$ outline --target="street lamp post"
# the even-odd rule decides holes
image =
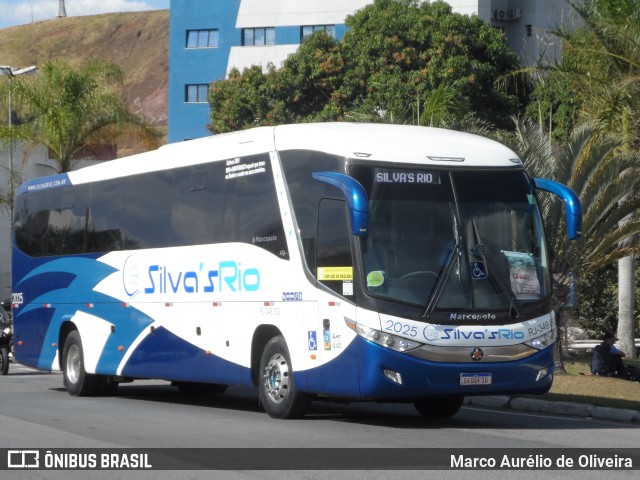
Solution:
[[[7,77],[9,82],[8,97],[8,124],[11,129],[12,125],[12,78],[22,75],[32,75],[36,73],[37,67],[33,66],[17,69],[7,65],[0,65],[0,75]],[[14,191],[13,178],[14,172],[13,149],[13,138],[10,138],[9,144],[10,162],[9,178],[10,190],[10,217],[11,233],[13,229],[13,219]]]

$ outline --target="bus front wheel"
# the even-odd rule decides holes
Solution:
[[[100,378],[96,375],[86,373],[84,366],[84,359],[82,343],[78,331],[74,330],[67,337],[64,345],[63,354],[63,373],[64,385],[69,394],[73,396],[87,396],[96,395],[100,388]]]
[[[289,352],[285,340],[281,335],[271,339],[264,348],[261,358],[260,365],[259,387],[260,401],[267,414],[273,418],[287,419],[292,418],[298,418],[304,416],[310,402],[310,395],[296,391]]]
[[[460,396],[458,397],[425,398],[414,401],[414,405],[416,409],[423,417],[437,419],[448,418],[456,414],[461,407],[465,396]]]

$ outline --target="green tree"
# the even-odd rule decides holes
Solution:
[[[556,281],[555,306],[560,315],[560,326],[562,326],[562,312],[567,303],[572,281],[579,281],[629,255],[637,255],[640,251],[638,243],[628,241],[640,232],[640,220],[634,218],[626,222],[620,222],[640,206],[640,195],[628,193],[640,191],[640,156],[635,152],[622,152],[621,148],[625,142],[624,135],[603,131],[593,122],[584,123],[573,129],[567,141],[559,144],[553,144],[550,136],[534,124],[518,121],[511,146],[522,158],[530,175],[554,180],[569,186],[580,198],[583,216],[583,236],[579,241],[569,241],[565,234],[562,203],[552,196],[540,194],[541,204],[547,230],[555,234],[550,238],[554,259],[552,267]]]
[[[392,112],[395,117],[403,117],[412,102],[426,104],[434,91],[444,84],[455,90],[459,105],[463,104],[480,118],[500,127],[511,126],[510,116],[517,112],[522,100],[515,92],[497,88],[496,81],[500,76],[518,66],[517,55],[508,47],[504,35],[477,17],[452,13],[451,7],[443,1],[425,2],[417,0],[376,0],[345,20],[348,30],[342,43],[346,69],[342,92],[355,108],[362,106],[372,112]],[[464,110],[457,108],[450,111],[465,114]]]
[[[317,32],[303,41],[295,54],[289,56],[285,61],[282,68],[273,73],[274,91],[276,98],[275,116],[279,118],[280,123],[295,123],[311,121],[328,121],[343,117],[343,112],[339,89],[342,83],[345,67],[339,43],[332,37],[323,32]]]
[[[522,100],[515,92],[499,89],[495,82],[501,75],[517,66],[517,57],[509,48],[502,34],[476,18],[452,13],[451,8],[444,2],[421,2],[417,0],[376,0],[346,19],[348,32],[340,43],[322,33],[311,36],[276,70],[271,68],[265,74],[257,67],[241,72],[232,72],[228,79],[215,82],[210,89],[211,118],[210,129],[215,132],[224,132],[257,125],[314,121],[357,120],[457,125],[470,116],[499,126],[510,125],[510,115],[516,113]]]
[[[559,126],[566,134],[574,124],[587,118],[595,121],[601,128],[616,131],[630,127],[629,116],[639,104],[638,89],[638,70],[640,66],[640,0],[589,0],[574,2],[569,0],[581,28],[575,28],[573,23],[561,26],[554,33],[562,39],[563,60],[560,64],[548,66],[539,66],[533,69],[539,80],[532,95],[534,100],[528,110],[529,118],[537,122],[540,112],[545,123],[550,118],[554,119],[552,126],[547,123],[546,128],[555,130]]]
[[[25,80],[18,78],[13,80],[13,93],[20,107],[19,113],[23,120],[10,128],[6,126],[0,126],[0,137],[45,146],[57,161],[59,173],[71,170],[73,157],[85,146],[115,143],[122,134],[132,135],[144,142],[147,148],[157,147],[157,135],[143,118],[130,112],[119,96],[117,88],[122,83],[122,71],[113,63],[96,60],[88,62],[76,69],[61,61],[49,61],[41,66],[35,79]]]
[[[583,26],[574,30],[570,27],[559,28],[555,33],[563,39],[563,59],[560,64],[544,69],[543,81],[539,82],[528,110],[529,118],[535,118],[558,138],[565,138],[575,122],[590,121],[603,133],[614,133],[621,137],[621,144],[616,149],[619,154],[626,155],[640,148],[640,119],[637,115],[640,105],[640,0],[587,0],[583,2],[571,2],[577,17]],[[632,346],[636,328],[634,315],[636,259],[634,255],[618,257],[618,333],[623,349],[630,352],[635,350]],[[631,211],[629,217],[620,219],[620,228],[627,222],[634,222],[635,211]],[[635,237],[627,237],[626,243],[638,242]],[[621,244],[621,250],[629,249],[629,245]]]
[[[545,195],[541,204],[548,231],[559,233],[553,237],[552,246],[555,253],[554,270],[563,280],[570,273],[580,276],[598,270],[627,255],[640,253],[640,245],[634,242],[621,247],[619,243],[640,233],[640,220],[636,219],[626,224],[619,224],[621,220],[640,206],[640,195],[628,195],[640,187],[640,155],[636,152],[620,153],[620,146],[624,144],[624,137],[613,133],[604,133],[592,122],[586,122],[573,129],[567,142],[553,144],[548,134],[542,131],[535,125],[518,119],[512,148],[521,156],[530,175],[555,180],[568,186],[579,196],[582,206],[583,221],[582,240],[570,241],[562,233],[564,228],[563,205],[553,196]],[[561,297],[559,306],[563,304],[567,297]]]
[[[640,0],[587,0],[584,4],[574,5],[574,9],[585,26],[576,30],[560,29],[556,32],[563,40],[563,62],[554,69],[560,81],[570,81],[572,95],[579,101],[581,117],[593,120],[603,130],[622,132],[626,137],[626,146],[637,143],[640,126],[636,113],[640,103]]]
[[[577,325],[585,330],[590,338],[599,338],[604,332],[615,332],[618,323],[617,310],[617,269],[615,264],[612,264],[584,276],[579,283],[577,293],[578,302],[576,308]],[[640,271],[637,270],[635,279],[636,299],[635,309],[640,311]]]
[[[608,132],[617,132],[624,138],[619,150],[623,154],[639,149],[640,143],[640,120],[637,115],[640,108],[640,0],[590,0],[574,7],[587,27],[573,32],[563,32],[564,46],[569,61],[563,69],[575,79],[578,93],[583,103],[583,117],[593,119],[601,130]],[[635,255],[629,255],[618,259],[618,335],[621,340],[622,349],[628,352],[634,352],[633,342],[636,326],[634,313],[635,301],[635,282],[636,260]],[[628,217],[621,219],[621,228],[626,223],[635,221],[633,210]],[[621,249],[629,249],[628,243],[638,242],[636,238],[630,237],[621,245]]]
[[[570,76],[563,74],[556,70],[552,70],[548,75],[538,79],[525,112],[526,117],[550,133],[555,140],[566,141],[580,116],[583,101],[575,93],[576,88]]]
[[[577,291],[578,301],[576,307],[576,314],[578,325],[586,331],[589,338],[600,338],[603,333],[615,331],[617,324],[617,290],[616,285],[617,271],[614,265],[609,265],[601,269],[584,275],[579,284]]]

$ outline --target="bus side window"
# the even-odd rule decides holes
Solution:
[[[301,150],[279,152],[293,206],[296,224],[298,228],[306,265],[315,277],[316,271],[316,252],[318,219],[317,215],[320,199],[333,195],[338,196],[339,192],[332,186],[314,179],[312,173],[318,171],[344,171],[344,158],[331,155],[321,152]]]
[[[217,162],[176,170],[174,189],[174,195],[171,213],[171,229],[173,233],[173,237],[175,245],[194,245],[215,243],[223,240],[222,216],[224,201],[224,166],[223,162]]]
[[[289,260],[289,254],[270,162],[269,154],[260,154],[234,159],[237,167],[245,167],[245,172],[251,172],[241,176],[225,178],[224,183],[225,194],[222,225],[224,225],[223,233],[225,241],[247,243],[263,249],[282,259]],[[261,165],[258,170],[254,165]]]
[[[317,280],[340,295],[350,297],[354,296],[353,275],[353,261],[350,246],[350,234],[347,219],[347,210],[344,200],[322,199],[319,205],[316,265],[316,276]]]
[[[33,194],[26,194],[18,198],[15,211],[16,212],[15,229],[16,243],[18,248],[28,255],[37,257],[47,255],[47,235],[49,219],[49,210],[44,208],[38,200]]]

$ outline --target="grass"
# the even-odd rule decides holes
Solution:
[[[565,358],[565,367],[567,374],[556,374],[550,392],[544,395],[534,397],[546,400],[575,402],[607,407],[640,410],[640,383],[614,378],[595,376],[590,374],[590,357]],[[640,367],[640,359],[625,360],[625,364]]]

